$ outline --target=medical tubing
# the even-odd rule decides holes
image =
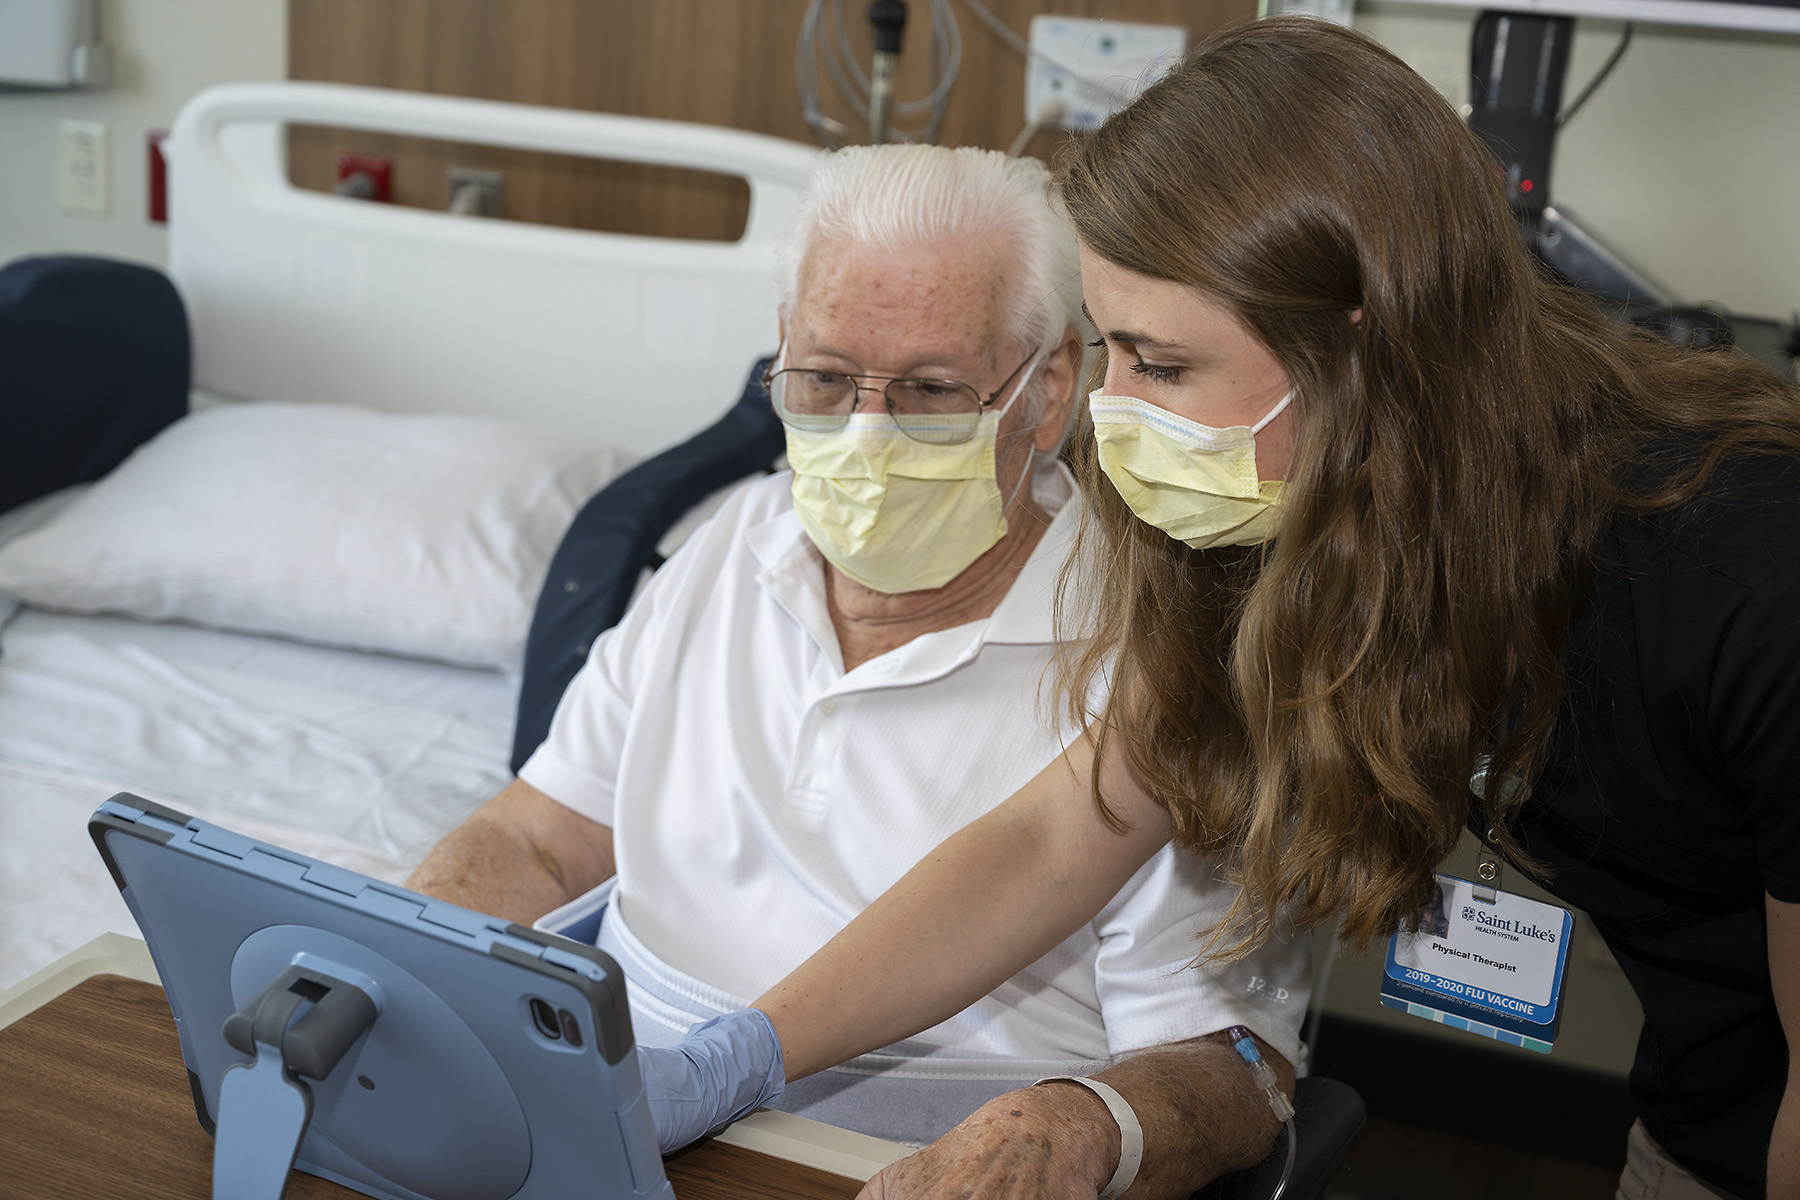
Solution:
[[[843,94],[847,97],[854,95],[861,97],[861,115],[866,116],[866,98],[873,82],[862,69],[850,41],[848,23],[845,17],[843,0],[835,0],[828,7],[828,24],[837,53],[827,52],[826,63]]]
[[[868,12],[874,46],[869,95],[870,119],[870,143],[878,145],[886,143],[889,106],[892,98],[895,61],[901,49],[907,14],[905,0],[872,0]]]
[[[811,0],[801,21],[795,60],[795,79],[804,118],[825,145],[837,149],[851,130],[823,113],[821,103],[820,57],[852,115],[867,122],[871,115],[869,97],[871,78],[864,72],[851,43],[844,0]],[[961,69],[962,38],[948,0],[926,0],[930,24],[930,72],[933,88],[924,98],[909,101],[889,100],[888,115],[927,113],[925,128],[912,133],[887,127],[893,140],[935,142],[945,114],[949,93]]]
[[[1048,122],[1060,119],[1066,112],[1066,106],[1060,100],[1053,97],[1042,106],[1039,113],[1029,119],[1007,149],[1006,154],[1008,158],[1017,158],[1025,151]]]
[[[1566,125],[1586,103],[1603,82],[1607,79],[1623,56],[1632,39],[1634,31],[1634,22],[1626,21],[1620,39],[1609,57],[1573,102],[1566,107],[1555,119],[1555,126],[1559,129]]]
[[[1284,1124],[1287,1137],[1287,1145],[1285,1163],[1277,1185],[1270,1196],[1270,1200],[1281,1200],[1288,1184],[1296,1159],[1297,1138],[1294,1120],[1290,1118]]]
[[[1280,1089],[1278,1081],[1272,1069],[1262,1057],[1253,1036],[1245,1026],[1235,1025],[1224,1031],[1232,1046],[1249,1069],[1253,1080],[1262,1090],[1278,1120],[1282,1122],[1287,1135],[1287,1149],[1283,1171],[1269,1200],[1279,1200],[1285,1192],[1297,1155],[1297,1133],[1294,1122],[1295,1110],[1288,1098]]]

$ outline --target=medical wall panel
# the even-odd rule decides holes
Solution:
[[[290,0],[290,77],[715,124],[817,144],[802,115],[794,78],[796,46],[808,0],[346,0]],[[303,188],[328,189],[335,183],[338,157],[347,150],[393,158],[395,200],[403,205],[441,209],[448,203],[448,167],[469,166],[503,171],[506,217],[529,222],[669,237],[734,238],[743,225],[747,198],[740,185],[701,173],[659,174],[589,162],[558,162],[519,153],[474,153],[453,144],[378,140],[342,130],[306,127],[289,131],[290,176]],[[938,139],[945,144],[1006,148],[1024,127],[1024,58],[986,27],[962,0],[951,1],[963,38],[963,59]],[[1255,14],[1255,0],[989,0],[988,8],[1023,37],[1032,16],[1042,12],[1184,26],[1192,39]],[[899,100],[918,98],[928,91],[927,7],[914,2],[896,80]],[[864,3],[844,0],[852,46],[866,64],[869,45]],[[855,125],[827,76],[821,88],[824,112]],[[1048,157],[1060,135],[1044,134],[1033,141],[1031,152]],[[901,114],[895,124],[909,130],[918,120]]]

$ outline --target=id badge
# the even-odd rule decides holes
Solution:
[[[1504,891],[1495,891],[1493,903],[1478,900],[1472,881],[1437,874],[1435,898],[1422,910],[1416,933],[1396,933],[1390,940],[1379,1000],[1384,1006],[1541,1053],[1549,1053],[1556,1038],[1572,918],[1567,910]]]

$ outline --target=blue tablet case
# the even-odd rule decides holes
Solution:
[[[636,1060],[622,972],[597,949],[444,903],[248,838],[123,792],[94,813],[89,828],[148,944],[175,1018],[198,1117],[215,1139],[214,1197],[277,1200],[292,1166],[387,1200],[494,1200],[581,1196],[599,1200],[674,1199],[664,1175]]]

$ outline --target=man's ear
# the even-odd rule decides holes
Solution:
[[[1055,450],[1062,440],[1081,375],[1082,346],[1080,338],[1074,329],[1066,331],[1062,342],[1046,358],[1038,373],[1045,400],[1034,441],[1035,448],[1046,453]]]

